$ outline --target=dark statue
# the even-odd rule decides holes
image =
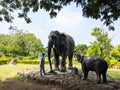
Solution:
[[[60,33],[59,31],[51,31],[48,38],[49,38],[48,45],[48,57],[50,65],[50,69],[52,72],[51,58],[50,60],[51,56],[51,49],[53,49],[54,56],[54,60],[55,68],[56,70],[60,70],[60,71],[65,72],[66,70],[66,59],[68,55],[69,63],[69,69],[71,69],[73,67],[72,62],[74,48],[75,46],[74,41],[72,37],[64,33]],[[61,54],[62,58],[61,63],[59,57]],[[60,69],[59,68],[59,63],[60,65]]]
[[[84,78],[82,79],[86,80],[88,76],[89,71],[95,71],[97,76],[97,83],[101,83],[101,75],[103,78],[103,83],[106,83],[107,81],[106,77],[106,73],[108,68],[108,65],[106,61],[102,58],[98,56],[84,56],[80,54],[75,54],[75,55],[80,63],[81,63],[83,72],[84,74]]]

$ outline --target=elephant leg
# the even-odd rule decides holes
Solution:
[[[86,80],[88,76],[89,71],[87,70],[85,70],[84,73],[84,78],[82,79]]]
[[[55,59],[54,60],[55,70],[59,70],[59,55],[57,54],[54,55]]]
[[[97,83],[100,84],[101,82],[101,74],[97,74]]]
[[[62,56],[61,67],[61,72],[65,72],[66,70],[66,62],[67,54],[63,54]]]
[[[83,79],[86,80],[88,76],[89,71],[86,67],[84,63],[82,65],[82,70],[84,74]]]
[[[72,61],[73,55],[73,53],[69,55],[69,64],[68,69],[72,69],[73,67]]]
[[[102,73],[103,79],[103,83],[106,83],[107,81],[106,77],[106,73],[104,73],[103,75]]]

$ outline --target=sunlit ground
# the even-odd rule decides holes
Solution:
[[[39,65],[33,65],[27,64],[23,64],[11,65],[7,64],[5,65],[1,65],[0,68],[0,80],[2,80],[2,81],[7,79],[10,78],[15,78],[13,77],[17,76],[17,73],[22,70],[26,69],[39,68]]]

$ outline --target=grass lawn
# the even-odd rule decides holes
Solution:
[[[0,65],[0,90],[63,90],[59,88],[60,87],[49,85],[45,85],[29,82],[25,82],[27,81],[18,80],[20,79],[17,75],[18,72],[25,69],[32,69],[37,68],[37,69],[39,68],[39,64],[35,65],[27,64],[22,64],[12,65],[6,64],[8,65]],[[48,65],[47,66],[48,68]]]
[[[120,79],[120,69],[108,69],[107,74],[108,75],[113,78],[118,79]]]
[[[27,64],[23,64],[11,65],[7,64],[5,65],[1,65],[0,68],[0,80],[3,81],[9,78],[15,78],[16,77],[18,72],[22,70],[26,69],[39,68],[39,65],[33,65]]]

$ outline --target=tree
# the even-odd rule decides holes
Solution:
[[[75,46],[75,52],[78,53],[82,54],[86,54],[87,48],[88,48],[86,44],[77,44],[79,45]]]
[[[110,29],[114,30],[114,27],[112,25],[113,22],[117,20],[120,16],[120,1],[118,0],[1,0],[0,3],[1,8],[0,9],[0,21],[4,20],[3,19],[8,22],[12,22],[14,18],[12,14],[15,10],[16,10],[20,11],[18,13],[18,17],[20,18],[24,18],[27,23],[30,23],[31,21],[31,20],[28,16],[28,12],[32,10],[33,12],[37,12],[40,10],[38,9],[43,9],[47,11],[47,13],[48,11],[51,17],[55,17],[56,16],[58,11],[60,11],[63,7],[68,5],[72,2],[76,3],[76,7],[81,6],[83,12],[83,16],[89,18],[97,19],[101,19],[106,26],[109,26],[109,30]]]
[[[87,56],[93,55],[100,56],[100,51],[99,44],[95,42],[93,43],[92,44],[92,45],[88,47],[88,49],[86,53]]]
[[[11,45],[13,46],[13,51],[15,54],[18,53],[18,55],[25,56],[32,55],[30,54],[34,55],[38,55],[38,53],[39,53],[43,50],[43,46],[41,40],[36,38],[37,37],[33,34],[28,32],[24,32],[21,30],[15,30],[14,33],[13,31],[11,35],[13,42]]]
[[[112,49],[110,53],[110,54],[113,58],[115,60],[120,61],[120,45],[118,45],[118,46]]]
[[[110,40],[112,39],[108,37],[108,32],[104,32],[106,31],[100,28],[96,28],[98,27],[94,28],[92,32],[91,31],[91,35],[95,37],[96,39],[97,40],[93,42],[90,48],[91,48],[90,51],[93,50],[94,50],[95,53],[98,52],[98,54],[104,58],[107,56],[109,56],[111,48],[112,48],[112,45],[110,44],[112,40]],[[89,53],[89,49],[88,47],[88,51]],[[95,48],[96,48],[96,49],[95,50]]]
[[[4,55],[8,55],[10,51],[11,47],[9,49],[10,42],[11,44],[10,36],[8,35],[0,34],[0,51],[2,54],[2,55],[6,54]]]
[[[28,32],[24,32],[21,30],[14,30],[10,32],[11,33],[7,35],[1,34],[3,35],[0,35],[1,38],[0,39],[1,40],[0,45],[0,52],[2,52],[5,56],[9,56],[7,55],[12,56],[35,56],[37,57],[39,53],[44,51],[44,50],[41,40],[37,38],[36,37],[34,34]]]

